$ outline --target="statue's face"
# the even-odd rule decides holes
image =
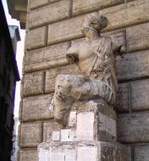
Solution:
[[[95,28],[91,27],[85,27],[83,30],[84,35],[89,38],[93,33],[98,34],[97,30]]]

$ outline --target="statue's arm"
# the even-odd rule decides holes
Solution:
[[[66,52],[66,58],[69,64],[70,63],[77,63],[79,61],[78,50],[77,48],[72,46],[73,47],[68,48],[68,50]]]

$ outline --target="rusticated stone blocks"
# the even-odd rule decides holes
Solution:
[[[139,113],[135,112],[137,113],[127,114],[120,114],[118,118],[118,140],[122,142],[130,143],[139,142],[148,142],[149,138],[149,134],[148,136],[149,130],[149,125],[148,127],[149,122],[148,120],[149,116],[149,112],[141,112]]]
[[[39,123],[27,123],[21,124],[21,128],[20,126],[21,130],[19,131],[21,131],[20,136],[20,143],[21,147],[34,147],[38,145],[42,140],[42,125],[39,121]]]
[[[44,89],[43,85],[44,73],[42,72],[36,72],[28,74],[27,73],[24,77],[23,84],[23,96],[27,96],[31,95],[42,94],[43,92],[43,87]]]
[[[60,20],[68,17],[69,16],[70,0],[61,0],[61,1],[51,4],[47,6],[42,7],[34,10],[29,13],[28,19],[29,27],[33,27],[41,25],[46,23],[50,23],[54,21]]]
[[[30,121],[42,119],[49,119],[53,117],[53,113],[51,112],[49,112],[49,104],[51,101],[51,96],[49,95],[42,95],[44,96],[40,96],[28,97],[23,99],[22,116],[22,120],[25,121]]]
[[[38,161],[38,157],[37,150],[33,149],[24,149],[26,150],[21,150],[19,153],[19,160],[22,161]]]
[[[27,33],[27,35],[26,40],[27,38],[26,45],[26,49],[30,49],[44,46],[46,42],[45,41],[46,31],[46,27],[44,26],[42,27],[40,27],[35,29],[29,30]]]

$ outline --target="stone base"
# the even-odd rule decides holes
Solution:
[[[38,151],[39,161],[128,161],[129,155],[129,151],[128,147],[122,145],[117,143],[116,140],[117,136],[116,131],[116,116],[115,112],[112,107],[108,106],[104,100],[99,100],[98,102],[96,101],[81,102],[81,104],[78,104],[76,109],[70,112],[68,124],[66,128],[53,131],[49,134],[50,138],[49,137],[49,142],[41,143],[38,147]]]
[[[99,142],[85,142],[87,143],[81,142],[72,142],[68,144],[69,143],[54,143],[50,142],[52,143],[41,143],[38,147],[38,151],[39,161],[131,161],[129,160],[130,156],[130,149],[126,146],[117,143]]]
[[[116,116],[116,114],[112,107],[108,105],[107,104],[104,100],[99,100],[98,102],[96,101],[89,101],[85,103],[81,103],[78,107],[76,114],[76,135],[79,140],[86,140],[107,141],[116,141],[117,137]],[[70,123],[71,121],[71,116],[70,118]]]

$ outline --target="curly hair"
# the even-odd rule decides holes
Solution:
[[[102,15],[98,15],[97,13],[94,13],[90,14],[86,17],[82,26],[81,32],[82,31],[84,34],[84,30],[87,29],[95,30],[95,31],[99,32],[106,27],[107,27],[108,23],[108,19],[104,16]]]

